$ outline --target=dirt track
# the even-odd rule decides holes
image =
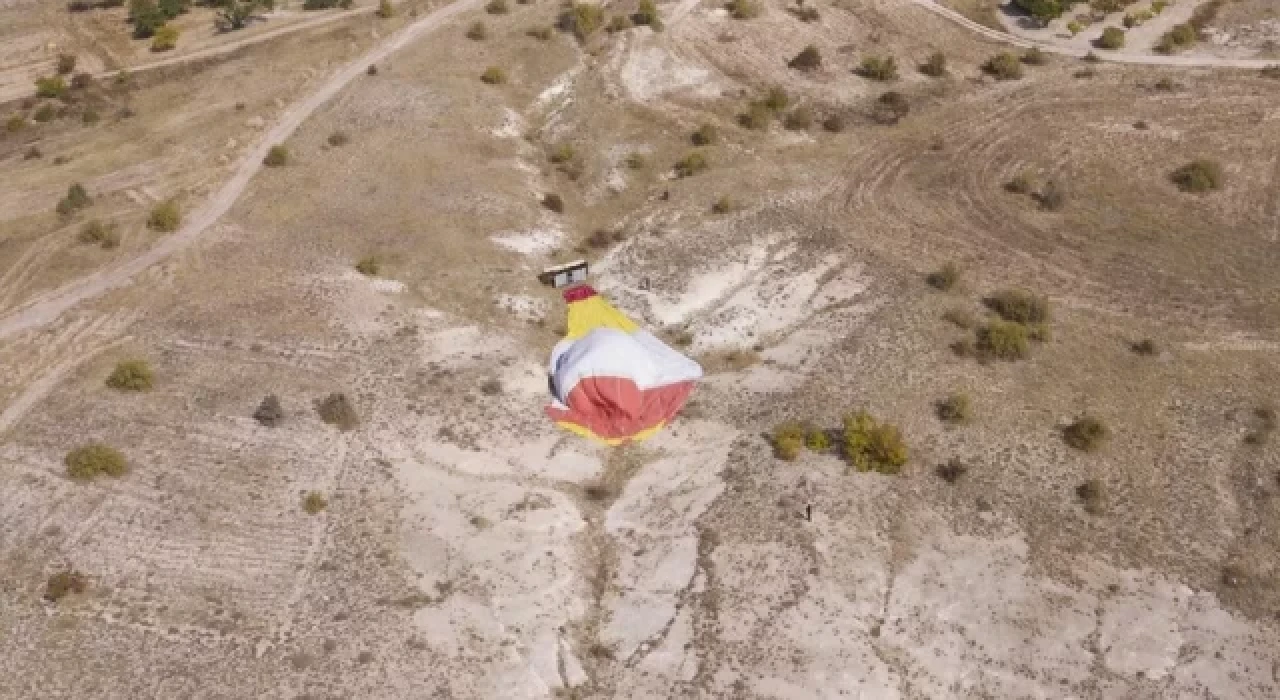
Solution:
[[[188,215],[181,229],[138,256],[112,268],[101,270],[42,296],[15,312],[0,319],[0,339],[48,323],[76,304],[128,283],[135,275],[191,244],[233,205],[259,170],[269,149],[287,139],[305,119],[367,69],[421,36],[438,28],[457,14],[473,9],[481,4],[480,0],[460,0],[430,13],[390,37],[383,43],[336,73],[315,92],[286,109],[276,123],[264,133],[243,158],[234,175],[207,201]],[[194,54],[182,58],[186,60],[198,57]]]

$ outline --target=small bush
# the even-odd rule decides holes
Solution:
[[[873,471],[884,474],[898,474],[908,458],[908,451],[896,426],[876,421],[870,414],[863,410],[846,416],[843,421],[843,442],[844,454],[856,471],[861,472]]]
[[[936,474],[946,482],[954,484],[967,473],[968,467],[958,458],[952,458],[948,462],[939,465],[936,469]]]
[[[87,578],[79,572],[74,570],[66,570],[54,574],[47,580],[43,597],[50,602],[57,602],[69,595],[83,593],[87,590],[88,584]]]
[[[1021,60],[1025,65],[1041,66],[1046,65],[1049,61],[1049,55],[1037,47],[1032,47],[1022,55]]]
[[[805,447],[815,452],[823,452],[831,448],[831,440],[827,431],[815,428],[811,428],[807,432],[805,439]]]
[[[789,12],[802,21],[807,23],[819,21],[821,17],[819,10],[816,7],[810,6],[802,6],[794,8],[788,8]]]
[[[640,170],[646,167],[647,163],[647,159],[643,153],[634,152],[627,155],[624,161],[627,168],[633,170]]]
[[[469,39],[475,41],[482,41],[488,37],[488,33],[486,25],[480,21],[476,21],[469,27],[465,35]]]
[[[725,214],[731,211],[733,207],[733,203],[730,197],[725,195],[717,199],[712,206],[712,211],[717,214]]]
[[[287,148],[282,145],[274,145],[269,150],[263,161],[265,166],[272,167],[280,167],[288,164],[289,160],[289,153]]]
[[[939,269],[927,275],[926,280],[928,284],[936,289],[943,291],[948,291],[954,288],[961,278],[961,270],[954,262],[947,262]]]
[[[494,66],[490,66],[481,75],[481,81],[490,85],[499,85],[504,84],[508,81],[505,72],[501,68]]]
[[[742,20],[752,19],[760,16],[763,10],[761,4],[756,0],[731,0],[726,7],[731,17],[735,19]]]
[[[361,274],[370,277],[374,277],[379,274],[381,267],[381,261],[375,256],[365,256],[356,262],[355,269]]]
[[[1152,339],[1148,338],[1131,344],[1130,349],[1136,354],[1144,356],[1153,356],[1158,354],[1158,347]]]
[[[370,64],[366,70],[366,74],[370,76],[374,76],[378,75],[378,68],[376,64]]]
[[[567,163],[573,160],[576,154],[572,144],[564,143],[557,146],[548,153],[548,160],[554,164],[562,164]]]
[[[485,11],[490,14],[496,15],[507,14],[509,10],[506,0],[490,0],[485,7]]]
[[[572,32],[579,41],[585,41],[604,25],[604,12],[600,5],[589,3],[575,3],[560,16],[560,26],[562,30]]]
[[[338,427],[341,431],[350,431],[359,425],[359,419],[353,404],[343,393],[335,392],[316,402],[315,407],[318,416],[324,423]]]
[[[346,132],[340,130],[331,133],[327,139],[328,145],[332,147],[340,147],[349,143],[350,139]]]
[[[90,443],[68,452],[64,460],[68,476],[76,480],[90,480],[101,474],[118,478],[128,472],[128,463],[122,453],[102,443]]]
[[[1084,27],[1080,22],[1073,20],[1067,24],[1067,29],[1073,38],[1082,31],[1083,31]]]
[[[745,113],[739,116],[739,124],[745,128],[758,131],[762,131],[767,130],[775,113],[762,103],[757,103],[751,105]]]
[[[64,198],[59,201],[56,207],[56,211],[60,216],[65,217],[71,216],[76,212],[86,208],[92,205],[92,200],[83,186],[79,182],[69,186],[67,194]]]
[[[156,205],[149,214],[146,224],[149,229],[159,232],[174,232],[180,227],[182,220],[181,210],[175,200],[167,200]]]
[[[630,17],[623,15],[614,15],[610,20],[606,28],[607,32],[614,33],[634,28],[634,24]]]
[[[60,75],[36,79],[36,97],[51,99],[55,99],[63,97],[66,93],[68,88],[64,80]]]
[[[37,108],[33,114],[33,120],[39,123],[48,123],[57,117],[57,111],[53,105],[46,103]]]
[[[1244,437],[1244,443],[1255,446],[1268,443],[1280,423],[1275,409],[1269,406],[1254,408],[1251,417],[1251,427]],[[1280,480],[1280,473],[1276,476]]]
[[[605,229],[597,229],[588,236],[586,241],[586,245],[595,249],[606,249],[615,243],[619,243],[625,240],[625,233],[620,230],[612,231]]]
[[[1060,211],[1066,204],[1067,198],[1066,193],[1062,186],[1053,180],[1049,180],[1041,190],[1035,197],[1041,208],[1050,211]]]
[[[759,103],[773,112],[780,112],[784,110],[791,104],[791,100],[789,96],[783,88],[776,86],[770,89]]]
[[[105,249],[111,249],[117,247],[119,243],[119,235],[115,232],[114,227],[105,224],[97,220],[91,220],[83,225],[77,237],[80,243],[98,245]]]
[[[1037,184],[1037,179],[1035,175],[1028,171],[1023,171],[1014,176],[1015,177],[1005,184],[1005,189],[1011,193],[1020,194],[1030,194],[1035,191]]]
[[[1000,80],[1015,80],[1023,77],[1023,68],[1019,57],[1010,52],[1004,52],[991,57],[983,66],[984,71]]]
[[[932,77],[944,77],[947,73],[947,62],[945,54],[941,52],[933,52],[919,67],[919,71],[923,74]]]
[[[552,36],[552,27],[535,27],[526,31],[526,34],[531,37],[544,41],[548,41]]]
[[[97,111],[90,108],[85,110],[82,114],[82,123],[89,125],[97,124],[100,120],[100,116]]]
[[[1125,31],[1115,27],[1108,27],[1103,32],[1094,45],[1100,48],[1110,50],[1116,50],[1124,47],[1125,41]]]
[[[908,100],[902,93],[895,91],[890,91],[881,95],[877,100],[873,113],[873,117],[879,124],[895,124],[909,114],[910,106]]]
[[[710,124],[703,124],[692,134],[691,139],[692,143],[696,146],[706,146],[715,144],[719,139],[718,131],[714,125]]]
[[[885,57],[869,56],[864,58],[857,72],[863,77],[879,81],[889,81],[897,79],[898,73],[896,59],[891,56]]]
[[[59,55],[56,62],[56,70],[58,74],[64,75],[71,74],[75,69],[77,62],[77,57],[72,54],[64,54]]]
[[[1004,320],[1022,324],[1044,323],[1050,321],[1050,304],[1048,298],[1044,296],[1038,296],[1026,290],[1018,289],[1005,289],[997,292],[984,300],[984,304]]]
[[[284,418],[284,413],[282,405],[279,399],[276,395],[272,394],[265,397],[253,413],[253,418],[260,424],[266,427],[274,427],[280,424]]]
[[[663,25],[658,9],[654,0],[640,0],[636,12],[632,17],[634,24],[648,26],[655,31],[662,31]]]
[[[1202,193],[1221,189],[1225,181],[1225,176],[1221,165],[1215,161],[1206,159],[1198,159],[1175,170],[1169,177],[1183,192]]]
[[[128,391],[142,391],[151,389],[153,385],[153,373],[147,361],[139,359],[119,361],[109,376],[105,380],[106,386],[114,389]]]
[[[811,110],[807,106],[801,105],[793,109],[784,119],[783,125],[787,130],[796,131],[808,130],[812,125],[814,118]]]
[[[1076,449],[1088,452],[1093,452],[1100,448],[1105,440],[1109,437],[1109,430],[1100,420],[1087,415],[1081,417],[1065,428],[1063,432],[1063,438],[1068,445]]]
[[[379,18],[388,19],[394,16],[394,8],[389,0],[380,0],[376,14]]]
[[[961,424],[968,423],[971,417],[971,406],[969,396],[964,393],[955,393],[938,402],[935,407],[938,418],[945,422],[953,424]]]
[[[42,151],[36,146],[32,145],[24,154],[24,160],[32,160],[41,158],[43,155]]]
[[[797,422],[787,422],[777,425],[773,432],[771,441],[777,458],[787,461],[793,461],[797,459],[805,444],[806,432],[805,426]]]
[[[26,128],[28,124],[27,120],[21,114],[13,114],[6,121],[6,131],[10,133],[14,133],[22,130]]]
[[[708,168],[708,162],[704,154],[699,151],[692,151],[674,165],[674,170],[679,177],[690,177],[698,174],[704,171]]]
[[[1029,341],[1027,327],[1019,323],[997,320],[993,320],[978,330],[976,350],[981,359],[1017,360],[1026,357],[1029,351]]]
[[[152,39],[152,43],[150,49],[153,52],[162,52],[171,50],[176,47],[180,33],[178,29],[170,25],[165,25],[156,29]]]
[[[1089,479],[1079,485],[1076,489],[1076,495],[1083,505],[1085,511],[1090,514],[1095,515],[1105,514],[1106,509],[1107,493],[1104,483],[1097,479]]]
[[[788,66],[794,69],[804,71],[811,71],[816,70],[821,67],[822,61],[822,56],[818,49],[813,45],[809,45],[789,61]]]
[[[302,500],[302,509],[309,515],[315,515],[323,511],[328,506],[328,501],[321,492],[311,491],[306,494]]]
[[[842,133],[846,126],[844,117],[839,114],[831,114],[824,119],[823,124],[823,128],[827,131],[833,133]]]
[[[541,201],[542,206],[549,210],[558,214],[563,212],[565,207],[563,199],[560,195],[553,193],[549,193],[545,195]]]

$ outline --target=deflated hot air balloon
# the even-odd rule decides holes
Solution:
[[[550,361],[551,390],[555,400],[546,409],[547,414],[560,426],[575,433],[614,445],[646,439],[660,430],[684,405],[702,371],[700,366],[639,327],[588,286],[584,285],[565,290],[564,297],[568,305],[567,336],[554,347]]]

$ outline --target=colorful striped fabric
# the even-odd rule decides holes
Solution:
[[[565,290],[564,296],[569,305],[566,337],[553,348],[550,364],[551,386],[555,401],[546,408],[547,415],[560,426],[575,433],[613,445],[642,440],[653,435],[669,422],[684,405],[702,371],[697,363],[672,349],[650,333],[642,329],[586,285]]]

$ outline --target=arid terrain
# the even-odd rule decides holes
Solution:
[[[182,30],[173,50],[130,37],[126,6],[84,10],[22,0],[0,4],[0,557],[0,698],[498,698],[950,698],[1280,698],[1280,76],[1270,65],[1277,19],[1263,0],[1229,2],[1175,55],[1136,39],[1115,52],[1011,21],[980,27],[981,2],[913,0],[658,2],[656,27],[645,4],[619,0],[594,11],[542,0],[416,2],[306,10],[290,0],[236,31],[214,30],[215,7],[193,7],[169,21]],[[707,373],[677,421],[650,441],[611,449],[558,430],[545,416],[548,352],[564,331],[564,302],[535,278],[546,265],[588,258],[592,284],[626,313],[702,363]],[[860,471],[840,426],[856,410],[896,427],[908,454],[900,468]],[[1148,31],[1153,42],[1199,3],[1177,0]],[[803,423],[810,449],[787,450],[788,424]],[[34,81],[54,75],[75,55],[62,92]]]

